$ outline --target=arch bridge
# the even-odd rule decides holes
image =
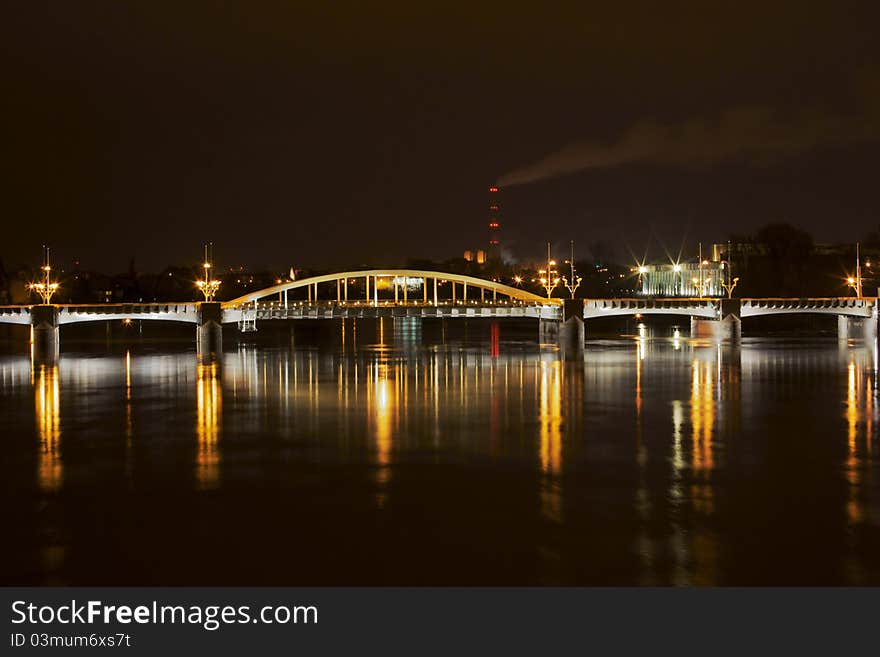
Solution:
[[[424,270],[402,269],[376,269],[335,273],[286,282],[247,294],[222,303],[224,323],[238,322],[245,329],[257,320],[397,316],[432,317],[528,317],[548,319],[559,319],[563,300],[542,297],[522,289],[497,282],[465,275]],[[305,288],[307,300],[291,300],[288,293]],[[324,300],[320,300],[319,286],[323,286]]]
[[[540,336],[569,334],[572,342],[583,346],[583,321],[602,317],[634,315],[681,315],[690,317],[692,335],[704,334],[727,339],[738,339],[740,318],[784,314],[836,314],[841,336],[864,337],[878,334],[878,299],[873,297],[728,299],[708,298],[562,299],[545,297],[495,281],[460,274],[414,269],[372,269],[334,273],[286,282],[246,294],[225,302],[199,302],[78,305],[73,304],[0,306],[0,323],[31,325],[33,344],[57,354],[60,326],[73,323],[114,320],[162,320],[195,324],[199,350],[219,351],[222,325],[237,323],[240,330],[255,330],[257,320],[389,317],[538,318]],[[289,298],[292,291],[299,291],[299,299]]]

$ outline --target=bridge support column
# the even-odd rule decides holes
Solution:
[[[31,322],[31,337],[32,351],[34,362],[44,364],[51,364],[57,362],[60,350],[60,342],[58,318],[58,307],[51,305],[35,305],[30,308]]]
[[[539,342],[543,344],[557,344],[564,358],[583,358],[585,334],[583,316],[583,300],[575,299],[569,299],[564,302],[562,319],[539,319]]]
[[[197,351],[200,356],[217,355],[222,354],[222,305],[218,302],[201,302],[199,306],[199,317],[197,327]]]
[[[584,304],[582,299],[565,299],[563,307],[563,319],[558,331],[557,340],[564,358],[583,359],[584,351],[585,332],[583,314],[584,316]]]
[[[561,321],[554,319],[544,319],[542,317],[539,321],[539,342],[543,344],[556,342],[559,336],[559,330],[561,326]]]
[[[719,319],[709,319],[697,317],[691,317],[691,327],[690,331],[691,337],[713,339],[711,340],[738,343],[741,339],[741,302],[737,299],[722,299],[717,303]]]
[[[874,340],[878,334],[877,317],[861,317],[838,315],[838,340],[845,340],[853,339],[862,340]]]

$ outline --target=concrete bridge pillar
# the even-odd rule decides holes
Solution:
[[[539,343],[555,343],[559,346],[564,358],[583,358],[585,336],[583,315],[584,303],[582,299],[565,299],[563,306],[562,319],[539,319]]]
[[[717,304],[719,319],[710,319],[698,317],[691,317],[691,327],[690,331],[691,337],[713,339],[711,340],[738,343],[741,339],[741,301],[737,299],[720,299]]]
[[[553,319],[545,319],[541,318],[539,321],[539,330],[538,337],[540,343],[552,343],[556,341],[559,331],[560,321]]]
[[[35,305],[30,308],[32,353],[35,362],[39,363],[50,364],[57,362],[60,351],[60,342],[58,318],[58,307],[51,305]]]
[[[582,299],[565,299],[563,306],[563,318],[559,328],[557,340],[564,357],[583,358],[585,336],[584,319],[584,303]]]
[[[220,302],[201,302],[199,306],[199,316],[197,328],[197,351],[200,356],[211,355],[218,355],[222,353],[222,307]]]
[[[878,333],[876,310],[873,317],[861,317],[838,315],[838,340],[844,340],[854,339],[870,341],[876,338]]]

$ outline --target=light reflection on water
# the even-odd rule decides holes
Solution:
[[[200,362],[197,366],[197,429],[198,447],[196,475],[199,489],[209,489],[217,487],[219,483],[220,451],[218,443],[222,397],[222,389],[218,379],[218,365],[215,361],[205,364]]]
[[[60,400],[58,366],[40,365],[35,368],[34,377],[34,393],[36,408],[37,429],[39,441],[39,455],[38,481],[41,489],[47,491],[54,491],[61,487],[63,475],[60,447]]]
[[[22,542],[37,552],[61,544],[65,559],[33,563],[12,581],[93,582],[97,566],[116,563],[119,578],[140,581],[157,567],[162,583],[203,581],[200,562],[168,556],[155,563],[116,550],[152,550],[149,537],[130,526],[125,503],[152,497],[137,521],[156,531],[173,525],[182,542],[206,539],[243,555],[224,567],[233,580],[258,583],[534,583],[639,584],[880,583],[876,357],[874,345],[748,340],[738,349],[642,330],[630,339],[589,342],[583,363],[563,360],[557,352],[510,339],[494,324],[485,342],[446,341],[434,344],[403,322],[377,322],[374,336],[355,323],[343,324],[337,344],[286,348],[236,347],[217,361],[200,362],[192,353],[136,353],[90,356],[65,353],[58,367],[30,366],[25,358],[0,357],[0,380],[10,464],[35,463],[33,468],[6,471],[15,494],[58,513],[21,512]],[[348,570],[336,560],[345,550],[336,532],[356,526],[359,541],[377,545]],[[307,573],[279,553],[260,555],[267,541],[290,550],[315,550]],[[74,525],[94,522],[95,503],[101,507],[101,534],[120,534],[100,544]],[[24,396],[32,396],[33,419],[17,405]],[[229,536],[244,526],[260,539]],[[310,536],[308,548],[294,537]]]

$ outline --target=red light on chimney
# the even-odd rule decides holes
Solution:
[[[498,188],[496,187],[490,187],[489,190],[490,193],[496,193],[498,192]]]

